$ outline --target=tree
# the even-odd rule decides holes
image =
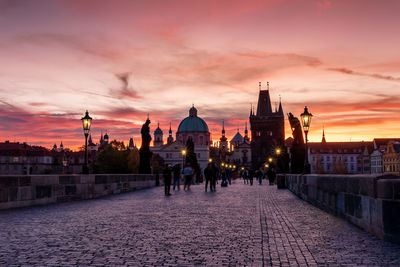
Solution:
[[[139,151],[135,146],[134,148],[129,150],[128,159],[128,168],[131,173],[139,173],[140,157]]]
[[[124,143],[116,140],[113,140],[106,146],[101,150],[95,162],[93,167],[94,173],[132,173],[137,172],[137,168],[135,169],[136,164],[140,164],[134,162],[137,158],[135,152],[130,150],[125,147]]]

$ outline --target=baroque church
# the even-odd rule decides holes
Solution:
[[[259,82],[259,95],[256,113],[251,107],[250,116],[249,115],[251,134],[251,148],[252,168],[258,168],[264,164],[270,156],[274,155],[275,148],[279,147],[283,148],[284,146],[285,135],[284,126],[284,116],[281,101],[279,103],[279,108],[275,108],[275,112],[272,109],[269,91],[269,83],[267,83],[267,90],[261,90],[261,82]]]
[[[194,150],[196,154],[199,165],[202,170],[207,166],[209,158],[210,134],[208,126],[206,122],[202,118],[198,117],[196,108],[192,106],[189,111],[189,116],[185,118],[180,122],[176,135],[176,139],[173,138],[172,133],[171,124],[169,130],[169,135],[165,144],[163,138],[163,132],[158,125],[157,129],[154,131],[153,146],[150,148],[153,153],[157,154],[163,158],[167,164],[174,165],[178,164],[182,166],[184,163],[184,156],[181,152],[186,149],[186,142],[190,137],[194,143]]]

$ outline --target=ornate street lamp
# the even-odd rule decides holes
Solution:
[[[281,172],[281,159],[282,149],[280,147],[276,147],[274,151],[276,156],[276,172],[279,173]]]
[[[185,164],[184,165],[184,160],[186,155],[186,151],[184,148],[181,152],[182,156],[182,170],[184,168]]]
[[[310,127],[311,121],[313,115],[312,114],[308,112],[308,110],[307,106],[305,106],[304,111],[300,116],[301,116],[301,118],[303,129],[305,136],[305,156],[304,173],[310,173],[310,165],[308,161],[308,132]]]
[[[87,147],[88,147],[87,143],[88,137],[90,130],[92,119],[89,115],[88,111],[86,111],[85,116],[82,118],[81,118],[83,126],[83,128],[85,139],[85,158],[83,168],[83,172],[84,174],[88,174],[89,173],[88,164],[88,151]]]
[[[211,163],[213,162],[213,159],[211,158],[209,158],[208,162]]]

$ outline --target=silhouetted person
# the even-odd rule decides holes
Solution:
[[[190,165],[185,165],[187,166],[183,169],[184,181],[184,190],[190,190],[190,184],[191,186],[193,172],[194,172]]]
[[[165,190],[165,194],[166,196],[170,196],[171,195],[170,192],[171,182],[172,178],[170,165],[166,165],[166,166],[163,172],[164,184]]]
[[[217,178],[219,174],[219,169],[213,164],[211,165],[212,169],[212,176],[211,183],[212,189],[215,193],[216,189],[216,186]]]
[[[175,164],[177,165],[174,165],[173,170],[173,190],[175,190],[175,187],[177,187],[179,191],[180,189],[180,177],[181,173],[179,172],[181,172],[179,164]]]
[[[257,171],[256,169],[255,175],[257,180],[258,180],[260,186],[262,183],[262,178],[263,174],[259,168]]]
[[[248,178],[248,170],[246,169],[245,168],[242,172],[242,176],[244,183],[244,184],[248,184],[249,183]]]
[[[231,184],[232,174],[232,170],[228,168],[226,170],[226,177],[229,183],[230,186]]]
[[[271,168],[269,168],[267,172],[268,179],[269,181],[269,185],[273,185],[276,177],[276,175],[275,171]]]
[[[204,170],[205,182],[205,192],[207,192],[207,187],[209,183],[210,186],[210,191],[214,190],[213,189],[212,182],[213,173],[213,169],[210,162]]]
[[[251,187],[253,184],[254,172],[251,168],[249,171],[249,180]]]
[[[227,187],[228,185],[227,179],[226,170],[222,169],[221,174],[221,187]]]

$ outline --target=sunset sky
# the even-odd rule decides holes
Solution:
[[[299,0],[227,1],[203,0],[199,1],[65,0],[0,0],[0,141],[17,141],[49,147],[61,141],[68,147],[76,148],[83,144],[83,132],[80,120],[87,108],[93,118],[92,135],[96,142],[102,132],[108,131],[111,139],[128,141],[132,135],[136,143],[140,143],[140,128],[149,112],[152,132],[159,122],[166,136],[171,121],[174,134],[180,121],[188,115],[188,109],[194,104],[199,114],[208,124],[214,140],[220,137],[222,120],[224,119],[228,137],[232,137],[239,127],[242,133],[249,115],[250,103],[256,104],[258,93],[258,81],[263,82],[263,90],[269,80],[272,105],[281,98],[285,114],[291,112],[298,117],[306,104],[314,115],[309,134],[310,141],[320,141],[324,124],[327,141],[371,140],[375,137],[400,137],[400,1],[382,0]],[[286,122],[286,137],[292,136]]]

